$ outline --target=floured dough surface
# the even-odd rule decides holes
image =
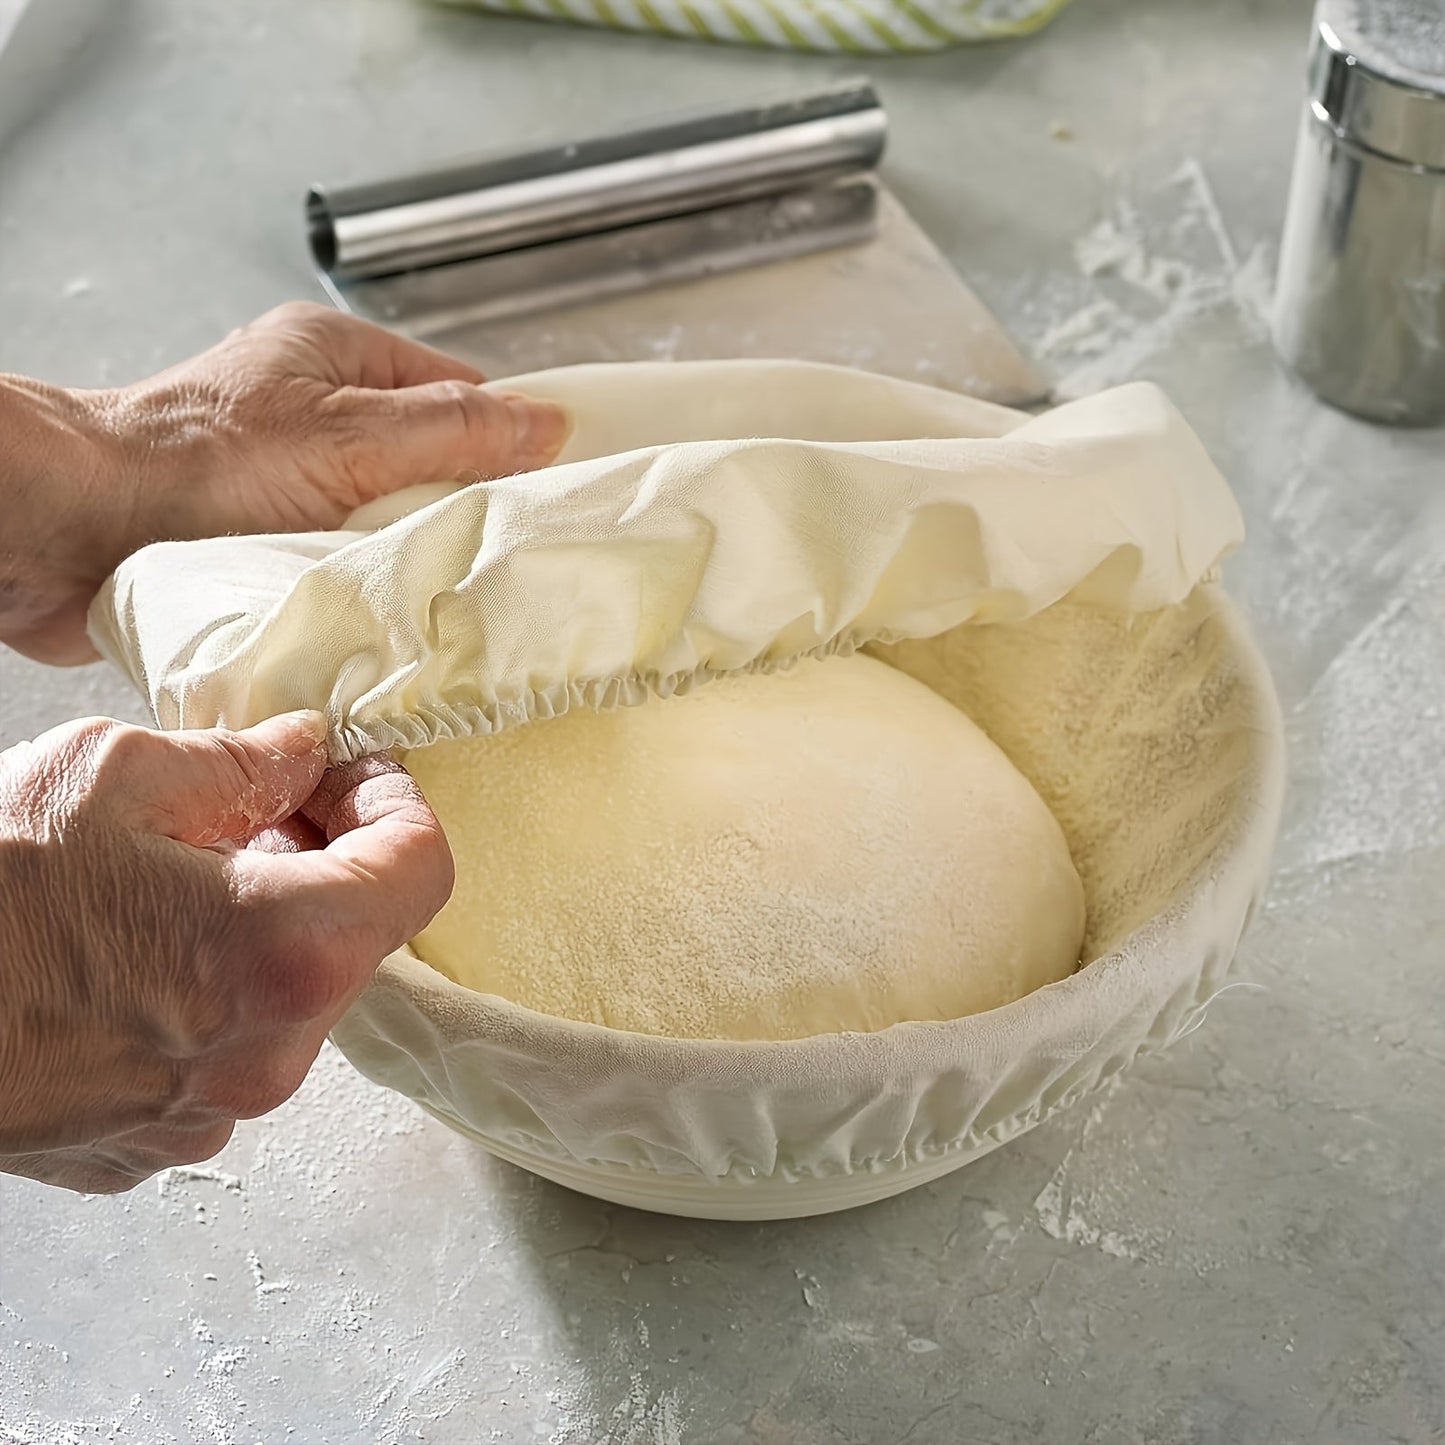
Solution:
[[[781,674],[721,678],[682,696],[602,714],[576,712],[483,738],[439,743],[405,759],[447,832],[457,860],[457,887],[450,903],[414,944],[418,956],[457,982],[554,1015],[645,1033],[689,1038],[780,1039],[958,1017],[1001,1005],[1074,971],[1084,927],[1083,891],[1058,825],[1030,784],[976,725],[922,684],[878,661],[859,656],[804,662]]]

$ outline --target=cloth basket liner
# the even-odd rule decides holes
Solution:
[[[508,380],[508,387],[561,402],[574,424],[562,457],[548,469],[484,484],[417,487],[361,508],[339,532],[153,544],[121,565],[92,607],[91,636],[144,693],[161,727],[243,726],[292,707],[325,711],[333,760],[533,724],[575,707],[612,708],[706,684],[714,676],[865,648],[964,708],[1010,755],[1058,816],[1085,884],[1089,913],[1084,969],[1002,1009],[959,1020],[775,1043],[667,1040],[554,1018],[458,986],[400,949],[332,1033],[354,1065],[505,1156],[600,1196],[680,1213],[760,1218],[838,1208],[908,1187],[996,1146],[1193,1025],[1222,982],[1267,868],[1283,780],[1281,722],[1266,670],[1217,580],[1221,558],[1243,538],[1238,507],[1195,436],[1157,388],[1134,383],[1033,416],[894,379],[800,362],[587,365]]]

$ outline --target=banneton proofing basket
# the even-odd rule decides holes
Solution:
[[[1017,1135],[1192,1027],[1222,983],[1267,870],[1283,778],[1281,725],[1268,674],[1217,580],[1218,561],[1242,536],[1238,509],[1196,439],[1157,389],[1135,384],[1033,417],[895,380],[802,363],[737,362],[579,367],[508,382],[569,407],[575,430],[558,465],[480,487],[424,487],[362,509],[340,533],[157,544],[126,562],[96,600],[91,634],[148,696],[160,726],[245,725],[290,707],[325,708],[335,760],[546,721],[571,707],[612,708],[706,684],[711,677],[866,648],[969,712],[1031,780],[1058,817],[1085,885],[1089,918],[1081,970],[1006,1007],[971,1017],[782,1042],[676,1041],[558,1019],[458,986],[401,949],[332,1034],[352,1064],[505,1158],[577,1190],[629,1205],[704,1218],[787,1218],[866,1204],[938,1177]]]

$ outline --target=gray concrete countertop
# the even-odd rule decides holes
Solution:
[[[1445,1441],[1445,1023],[1445,789],[1445,512],[1441,434],[1380,431],[1324,409],[1274,366],[1263,324],[1294,136],[1308,11],[1306,0],[1081,0],[1030,43],[872,65],[896,123],[889,170],[897,188],[976,286],[1075,393],[1133,375],[1160,380],[1193,421],[1238,490],[1251,538],[1228,569],[1275,669],[1292,733],[1292,787],[1274,887],[1241,952],[1241,988],[1216,1001],[1203,1028],[1093,1101],[954,1175],[888,1203],[834,1218],[766,1226],[680,1222],[604,1207],[499,1164],[325,1054],[300,1095],[205,1167],[174,1171],[122,1198],[80,1198],[0,1180],[0,1442],[550,1442],[554,1445],[1005,1445],[1005,1441],[1238,1445]],[[187,354],[284,297],[314,294],[297,216],[304,185],[385,171],[477,146],[612,126],[639,113],[820,80],[858,63],[732,51],[488,19],[391,0],[109,0],[100,30],[46,107],[0,151],[0,367],[79,384],[131,379]],[[85,713],[140,717],[137,701],[105,669],[51,672],[0,656],[0,747]]]

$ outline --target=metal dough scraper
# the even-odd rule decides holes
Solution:
[[[870,84],[851,82],[799,98],[674,118],[608,137],[467,161],[393,180],[338,189],[314,188],[307,199],[308,234],[323,284],[337,306],[445,348],[499,377],[578,361],[794,357],[860,367],[1021,406],[1044,400],[1050,385],[875,174],[886,140],[886,115]]]

